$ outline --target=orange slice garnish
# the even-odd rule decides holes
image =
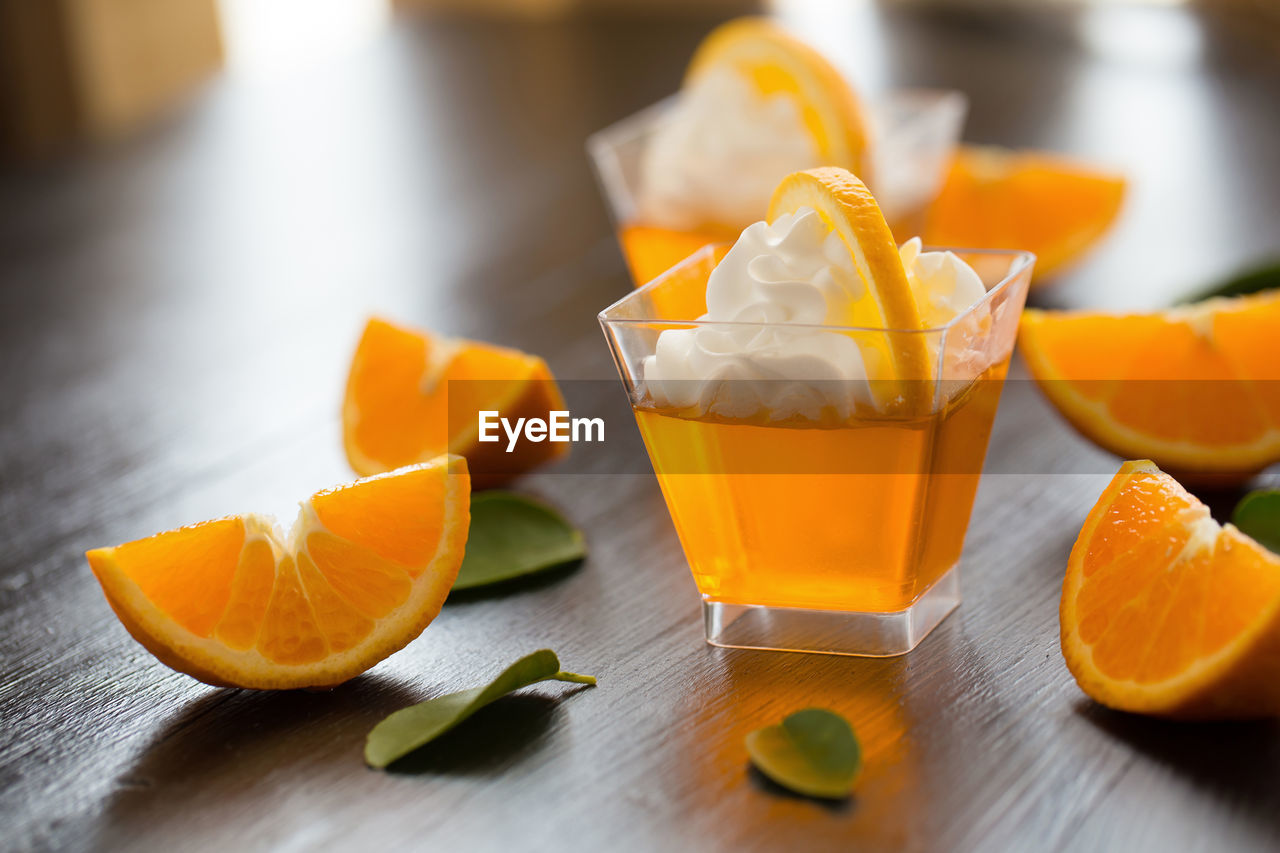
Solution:
[[[1280,459],[1280,297],[1280,291],[1213,301],[1147,314],[1114,315],[1091,312],[1026,310],[1019,330],[1019,348],[1043,393],[1081,434],[1124,458],[1149,458],[1180,475],[1221,480],[1242,479]]]
[[[566,409],[563,397],[543,359],[519,351],[478,342],[440,337],[375,318],[369,321],[360,340],[350,368],[343,409],[344,444],[350,465],[358,474],[367,475],[390,470],[450,452],[466,457],[477,489],[498,485],[517,475],[568,453],[568,443],[519,441],[509,454],[506,441],[479,442],[479,412],[497,411],[513,423],[520,417],[548,419],[551,411]]]
[[[115,547],[89,550],[87,559],[114,611],[131,635],[168,666],[212,685],[270,689],[333,686],[356,676],[413,640],[437,616],[461,566],[468,531],[470,488],[465,459],[443,456],[431,462],[319,492],[304,502],[287,541],[270,519],[248,513],[179,528]]]
[[[922,328],[920,314],[892,234],[875,199],[862,181],[844,169],[826,167],[793,173],[783,180],[776,189],[769,207],[769,222],[805,207],[812,209],[840,236],[852,255],[854,268],[863,285],[860,295],[851,302],[841,325],[897,331],[858,336],[864,359],[869,359],[868,375],[876,381],[872,389],[880,403],[890,403],[897,397],[913,408],[928,404],[933,393],[929,383],[932,377],[925,338],[916,332]]]
[[[841,73],[818,52],[766,19],[749,17],[732,20],[713,30],[697,48],[686,73],[685,84],[689,85],[714,68],[728,67],[748,79],[759,94],[766,97],[781,94],[791,97],[799,107],[801,118],[813,141],[821,163],[841,166],[866,179],[869,168],[867,123],[858,98]]]
[[[1242,718],[1280,715],[1280,559],[1230,525],[1219,526],[1200,502],[1148,460],[1124,463],[1088,516],[1070,555],[1061,602],[1061,647],[1069,669],[1085,693],[1106,706],[1120,710],[1185,718]]]

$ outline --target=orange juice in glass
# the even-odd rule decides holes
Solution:
[[[968,107],[963,94],[952,91],[897,91],[864,101],[822,55],[763,19],[734,20],[712,32],[694,54],[682,92],[591,136],[588,149],[635,285],[644,284],[705,244],[732,241],[742,229],[758,218],[777,182],[790,172],[820,166],[839,166],[859,175],[876,194],[887,221],[900,241],[922,232],[926,207],[938,193]]]
[[[775,305],[745,304],[735,320],[723,320],[726,288],[708,287],[718,266],[733,261],[724,245],[706,247],[604,311],[600,318],[630,398],[652,464],[704,604],[708,642],[717,645],[882,656],[908,652],[957,605],[960,554],[1034,259],[1021,252],[952,250],[980,280],[973,301],[942,324],[897,328],[795,322]],[[831,279],[829,273],[778,275],[781,265],[762,247],[742,269],[764,270],[765,288],[738,287],[731,297],[795,287],[797,305],[814,295],[799,284]],[[759,243],[764,248],[778,243],[776,233]]]

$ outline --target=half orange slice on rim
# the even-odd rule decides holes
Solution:
[[[685,80],[688,85],[713,68],[727,67],[744,76],[762,96],[787,95],[795,101],[822,163],[839,165],[865,178],[871,165],[868,150],[868,129],[858,98],[842,74],[817,51],[764,18],[747,17],[730,21],[713,30],[700,45],[690,62]]]
[[[805,207],[812,209],[838,234],[850,252],[856,273],[863,285],[860,295],[851,303],[844,326],[886,331],[859,333],[858,342],[865,357],[877,402],[890,407],[905,405],[910,410],[923,411],[931,404],[933,391],[930,383],[934,376],[922,330],[921,317],[892,234],[874,197],[863,182],[844,169],[826,167],[793,173],[783,180],[776,189],[769,207],[769,222]]]

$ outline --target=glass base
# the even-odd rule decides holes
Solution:
[[[887,657],[903,654],[915,648],[960,602],[958,567],[953,567],[910,607],[897,612],[851,612],[733,604],[703,600],[706,641],[716,647],[805,652],[874,657]]]

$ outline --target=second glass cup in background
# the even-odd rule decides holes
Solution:
[[[904,241],[923,232],[925,210],[939,191],[967,114],[967,100],[961,92],[945,90],[900,90],[867,101],[873,169],[868,187],[873,191],[897,240]],[[635,285],[644,284],[706,244],[733,240],[748,222],[704,226],[694,230],[676,229],[645,221],[640,206],[643,154],[681,96],[675,95],[590,136],[587,147]],[[768,176],[779,181],[784,175]]]

